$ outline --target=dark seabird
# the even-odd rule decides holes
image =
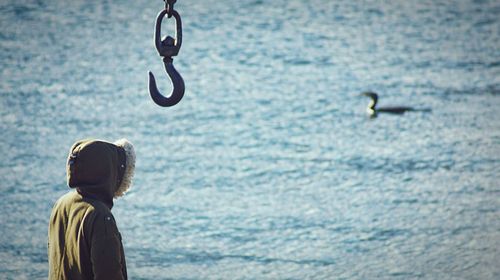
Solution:
[[[370,103],[368,104],[367,111],[371,116],[376,116],[377,113],[385,113],[398,114],[402,114],[408,111],[415,111],[415,109],[411,107],[402,106],[386,107],[376,107],[378,99],[378,95],[376,93],[372,92],[363,92],[362,95],[370,97],[371,99]]]

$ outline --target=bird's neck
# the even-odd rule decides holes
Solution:
[[[374,111],[375,109],[376,103],[377,105],[377,100],[375,99],[371,99],[371,100],[368,105],[368,110],[370,110]]]

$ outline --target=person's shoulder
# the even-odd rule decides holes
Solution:
[[[97,200],[92,200],[90,201],[85,201],[89,204],[88,211],[93,213],[94,215],[99,216],[107,216],[112,215],[111,212],[111,210],[103,203]]]
[[[98,200],[88,198],[84,197],[79,193],[75,189],[61,196],[56,202],[53,209],[67,209],[68,212],[71,208],[73,211],[71,212],[84,212],[86,216],[89,215],[108,215],[111,213],[109,208],[103,203]]]
[[[64,201],[73,200],[77,199],[78,194],[75,190],[71,190],[69,191],[68,191],[64,194],[58,199],[58,203],[60,201]]]
[[[72,204],[79,200],[78,195],[79,194],[75,191],[70,191],[59,197],[59,199],[55,202],[54,207],[55,208],[62,208]]]
[[[110,209],[105,204],[98,200],[90,199],[83,197],[80,206],[82,210],[84,209],[83,214],[86,225],[92,227],[100,225],[101,221],[110,220],[110,219],[114,221],[114,218],[112,214]]]

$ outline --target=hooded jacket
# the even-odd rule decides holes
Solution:
[[[123,139],[113,143],[97,140],[84,140],[76,142],[71,148],[67,164],[67,179],[69,187],[75,189],[59,198],[53,207],[49,223],[48,240],[49,279],[70,279],[74,280],[85,279],[127,279],[126,263],[120,234],[111,211],[113,204],[113,198],[123,195],[130,186],[135,164],[135,154],[132,144]]]

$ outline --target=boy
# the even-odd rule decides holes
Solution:
[[[126,263],[120,234],[111,211],[113,204],[113,199],[123,195],[130,186],[135,166],[135,152],[132,144],[124,139],[111,143],[105,141],[88,139],[76,142],[71,148],[67,164],[67,180],[69,187],[76,189],[60,197],[53,207],[49,223],[48,240],[49,279],[127,279]]]

